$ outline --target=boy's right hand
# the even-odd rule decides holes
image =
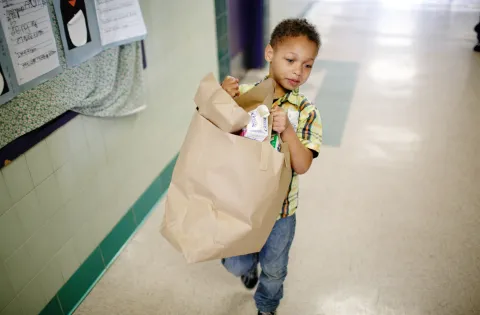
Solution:
[[[239,81],[238,79],[231,76],[227,76],[221,85],[224,90],[233,98],[234,98],[240,95],[239,86]]]

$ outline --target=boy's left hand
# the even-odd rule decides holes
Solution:
[[[287,113],[280,107],[276,106],[272,111],[273,119],[273,124],[272,129],[279,134],[281,134],[291,126],[288,117]]]

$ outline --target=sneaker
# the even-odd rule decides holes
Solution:
[[[241,279],[245,287],[250,290],[254,289],[258,283],[259,279],[258,274],[258,268],[256,264],[255,267],[250,270],[247,275],[242,276]]]
[[[480,52],[480,41],[473,49],[475,52]]]
[[[276,315],[276,312],[270,312],[264,313],[266,312],[260,312],[259,310],[258,315]]]

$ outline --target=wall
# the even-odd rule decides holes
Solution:
[[[76,118],[5,168],[0,172],[0,315],[38,314],[50,301],[62,300],[55,295],[70,279],[162,170],[176,154],[184,137],[194,105],[192,99],[199,80],[208,72],[218,73],[214,2],[178,0],[172,1],[140,0],[147,24],[149,35],[146,43],[148,60],[147,81],[147,95],[148,109],[136,116],[112,120],[83,117]]]

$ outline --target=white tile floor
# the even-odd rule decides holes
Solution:
[[[480,13],[480,5],[477,1],[365,0],[351,1],[332,0],[315,3],[308,15],[319,27],[325,40],[320,59],[358,62],[361,68],[341,147],[325,147],[309,174],[302,178],[301,207],[298,213],[298,226],[281,314],[336,315],[441,315],[480,314],[480,55],[471,51],[474,44],[473,28]],[[187,266],[181,257],[163,240],[158,232],[163,210],[162,203],[78,310],[76,314],[173,314],[237,315],[256,314],[251,293],[244,291],[238,280],[227,274],[217,262]],[[328,132],[329,118],[324,116],[325,128]]]

